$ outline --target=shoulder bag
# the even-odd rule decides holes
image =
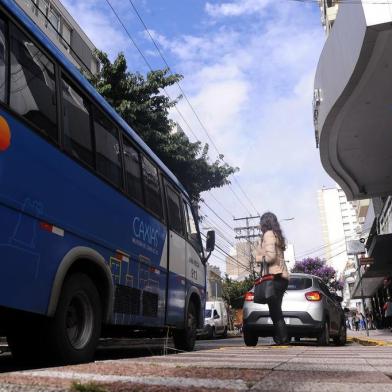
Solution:
[[[261,270],[261,276],[255,280],[254,287],[254,303],[264,304],[268,303],[269,300],[276,295],[274,281],[274,275],[268,273],[268,266],[264,258],[263,258]]]

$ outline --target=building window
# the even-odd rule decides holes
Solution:
[[[64,79],[62,80],[63,100],[63,114],[64,136],[64,146],[67,152],[72,156],[92,167],[94,167],[94,162],[90,124],[90,118],[89,103]]]
[[[56,89],[54,65],[35,45],[27,36],[14,26],[11,26],[11,38],[10,42],[11,50],[11,73],[10,104],[11,108],[35,125],[49,137],[54,140],[58,140],[57,127]]]
[[[58,12],[51,6],[49,11],[48,12],[48,26],[50,30],[57,34],[60,32],[60,16]]]
[[[44,18],[44,20],[47,16],[48,11],[49,7],[49,3],[48,0],[35,0],[35,2],[38,6],[38,17],[40,18]]]
[[[69,51],[69,49],[71,45],[71,29],[63,20],[62,25],[62,37],[61,41],[64,47]]]

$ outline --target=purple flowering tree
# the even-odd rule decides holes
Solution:
[[[320,277],[327,286],[333,291],[341,291],[343,288],[343,282],[337,279],[337,272],[333,267],[326,265],[326,261],[317,257],[315,258],[310,258],[305,258],[300,261],[296,261],[294,266],[292,270],[293,274],[295,272],[310,274]]]

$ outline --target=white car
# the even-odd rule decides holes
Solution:
[[[316,276],[305,274],[291,273],[288,288],[282,302],[282,310],[287,326],[289,336],[299,339],[303,337],[308,337],[317,338],[318,345],[328,345],[331,337],[336,345],[344,345],[346,342],[346,329],[345,316],[340,303],[342,298],[331,292],[321,279]],[[256,346],[259,337],[273,336],[274,332],[274,327],[269,314],[268,304],[258,304],[253,302],[253,289],[246,293],[243,309],[243,327],[244,341],[247,346]]]

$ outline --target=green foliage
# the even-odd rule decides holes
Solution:
[[[254,283],[254,280],[252,276],[247,277],[243,281],[239,281],[233,280],[226,275],[223,281],[222,286],[222,295],[225,301],[234,309],[238,309],[242,308],[244,300],[244,294],[251,289]]]
[[[175,123],[169,118],[169,112],[177,103],[181,97],[171,101],[162,91],[182,80],[182,75],[176,74],[171,75],[167,69],[148,72],[146,77],[138,73],[130,73],[127,69],[125,56],[121,52],[112,64],[106,54],[98,50],[97,55],[101,63],[100,72],[95,76],[89,78],[97,90],[115,109],[172,171],[185,187],[193,200],[197,202],[202,192],[231,183],[227,178],[239,169],[230,166],[222,161],[223,155],[211,163],[208,158],[208,144],[203,145],[199,142],[192,143],[181,129],[173,131]]]
[[[70,391],[73,392],[107,392],[107,390],[98,384],[93,382],[83,383],[77,381],[72,383]]]

